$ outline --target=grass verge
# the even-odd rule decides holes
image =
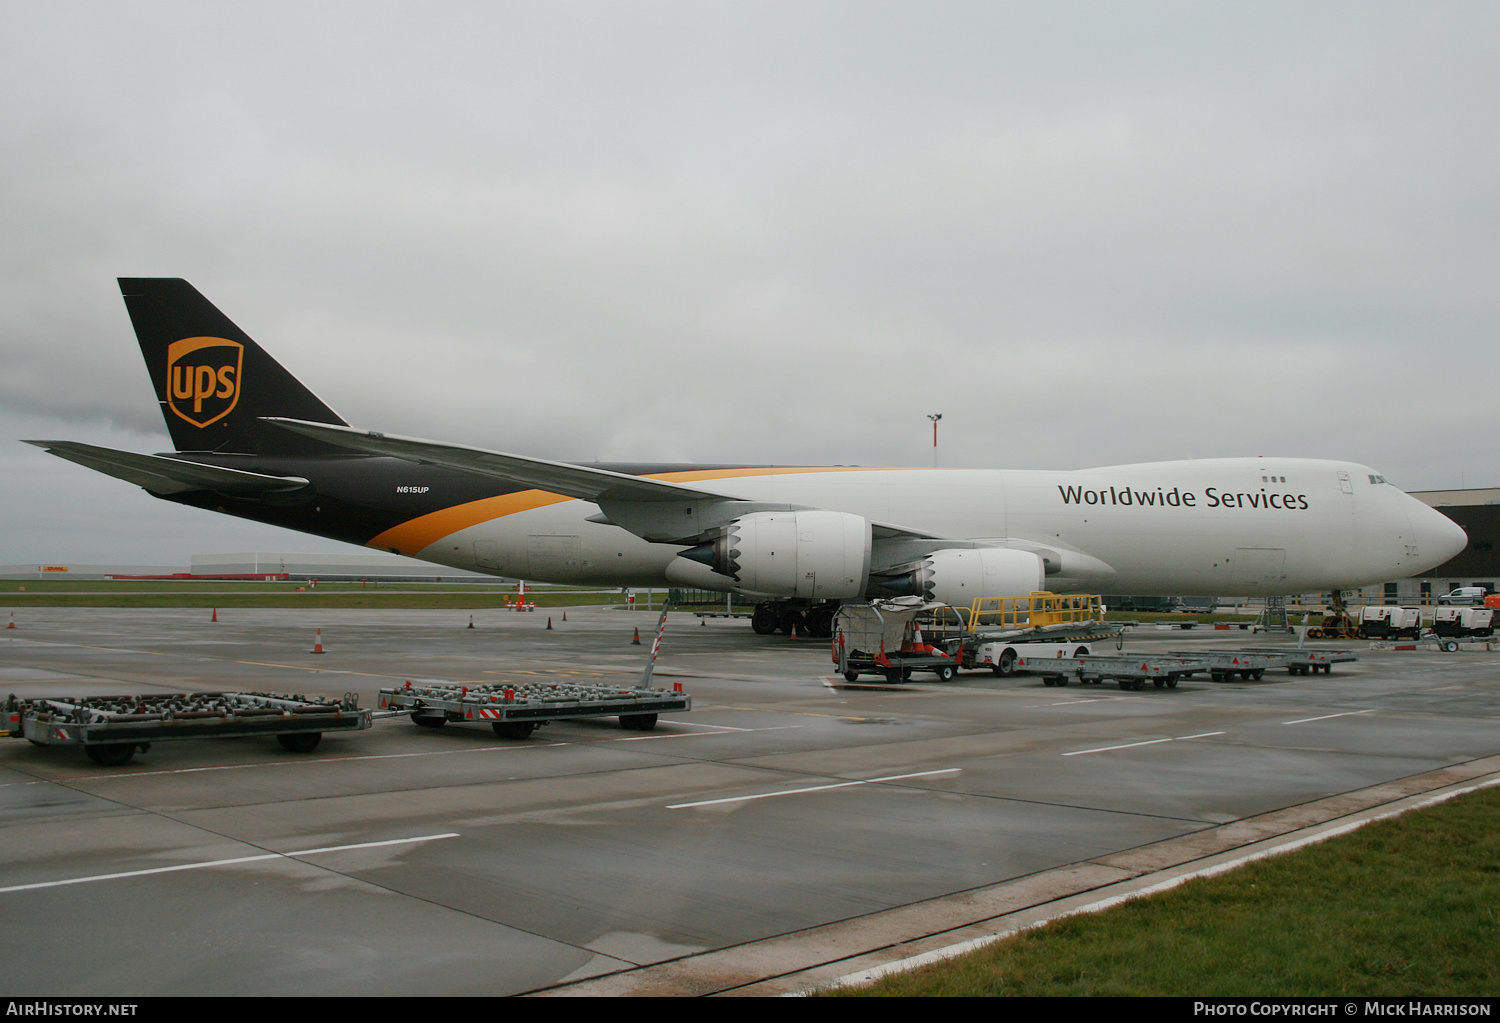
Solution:
[[[1492,787],[1385,821],[1301,850],[1255,863],[1226,875],[1193,881],[1160,895],[1138,899],[1102,913],[1074,917],[1004,940],[970,955],[881,981],[870,987],[829,994],[896,996],[1155,996],[1200,997],[1297,996],[1494,996],[1500,985],[1500,789]]]
[[[7,584],[0,588],[0,607],[8,611],[39,607],[188,608],[322,608],[375,609],[456,609],[477,610],[503,608],[516,597],[514,585],[464,585],[421,583],[385,583],[363,586],[359,583],[322,583],[316,586],[289,582],[138,580],[79,581],[43,580]],[[616,590],[561,588],[527,590],[527,599],[542,608],[608,605],[623,606],[627,600]],[[657,591],[651,604],[658,610],[665,592]],[[646,594],[637,595],[637,606],[645,610]]]

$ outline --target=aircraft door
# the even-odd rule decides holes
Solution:
[[[527,536],[528,571],[526,575],[540,580],[557,581],[567,581],[577,574],[580,567],[581,537],[575,534],[535,534]]]
[[[1230,582],[1231,592],[1249,595],[1280,594],[1286,577],[1285,568],[1286,552],[1285,548],[1236,548]]]

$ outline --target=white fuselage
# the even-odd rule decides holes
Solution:
[[[692,478],[695,486],[749,499],[842,511],[937,536],[1045,547],[1062,554],[1061,570],[1047,577],[1047,587],[1056,591],[1161,594],[1277,594],[1344,589],[1420,574],[1459,553],[1468,540],[1452,521],[1389,484],[1366,466],[1346,462],[1283,458],[1232,458],[1128,465],[1076,471],[905,469],[775,469],[750,473],[666,473],[661,479]],[[597,505],[533,492],[508,498],[503,506],[476,501],[470,515],[447,513],[443,521],[369,543],[450,566],[542,581],[609,586],[667,586],[666,567],[683,547],[646,542],[617,526],[585,521],[600,512]]]

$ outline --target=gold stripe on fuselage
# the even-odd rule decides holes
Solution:
[[[445,537],[478,524],[509,515],[571,500],[567,497],[533,489],[463,503],[415,518],[388,529],[366,542],[366,546],[413,556]],[[885,467],[832,466],[828,467],[776,467],[688,470],[645,475],[666,482],[689,482],[791,474],[874,471],[892,471]]]

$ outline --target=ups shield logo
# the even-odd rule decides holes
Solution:
[[[167,383],[168,405],[177,416],[201,428],[223,419],[234,409],[239,399],[244,345],[228,339],[213,337],[191,337],[172,342],[167,349]]]

